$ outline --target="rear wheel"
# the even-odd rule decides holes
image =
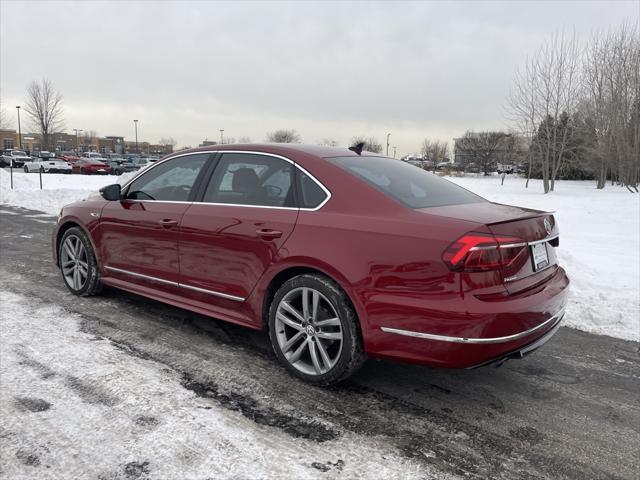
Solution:
[[[74,227],[67,230],[60,241],[58,258],[61,272],[66,286],[73,294],[81,296],[91,296],[97,294],[101,289],[101,284],[99,280],[99,274],[96,260],[91,243],[83,230],[78,227]]]
[[[357,317],[348,298],[339,286],[325,276],[305,274],[293,278],[284,283],[277,292],[270,306],[269,323],[270,339],[277,357],[291,373],[311,383],[325,385],[337,383],[349,377],[359,369],[366,359],[362,343]]]
[[[29,170],[27,166],[25,165],[23,168],[23,169],[25,173],[29,173]]]
[[[80,170],[80,174],[85,174],[85,172],[84,168],[81,167]]]
[[[40,172],[43,173],[45,173],[45,170],[43,166],[40,167]]]

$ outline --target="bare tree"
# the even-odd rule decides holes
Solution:
[[[177,143],[173,137],[162,137],[158,142],[159,145],[170,145],[171,147],[175,147]]]
[[[606,183],[607,175],[632,191],[637,191],[640,173],[640,39],[637,27],[624,23],[618,29],[598,32],[590,40],[584,59],[584,80],[586,101],[582,105],[582,113],[591,123],[596,141],[591,153],[596,173],[597,188],[603,188]]]
[[[449,157],[449,143],[439,140],[430,140],[429,138],[425,138],[422,144],[421,152],[425,160],[432,162],[434,172],[436,171],[438,163],[442,162]]]
[[[540,163],[545,193],[554,190],[555,180],[565,155],[568,129],[562,126],[562,117],[571,114],[574,110],[579,98],[580,76],[580,51],[575,33],[569,36],[562,32],[555,34],[545,42],[537,53],[528,59],[524,68],[516,72],[513,88],[508,100],[510,114],[515,124],[524,134],[537,137],[537,141],[530,151],[529,163],[536,161]]]
[[[296,130],[292,129],[279,129],[267,135],[266,141],[270,143],[300,143],[300,137]]]
[[[4,129],[9,127],[9,122],[8,117],[4,108],[5,107],[0,106],[0,129]]]
[[[335,147],[339,146],[339,144],[335,139],[329,138],[324,138],[318,142],[319,147],[320,146],[326,146]]]
[[[456,144],[456,151],[464,155],[466,164],[473,162],[477,164],[485,175],[489,175],[499,158],[499,153],[504,147],[505,140],[508,135],[503,132],[497,132],[487,131],[479,132],[467,131],[462,137],[457,139]]]
[[[55,90],[51,82],[44,77],[41,82],[34,81],[27,87],[27,99],[25,103],[25,110],[31,119],[35,131],[40,134],[42,140],[41,144],[45,149],[53,150],[53,134],[60,131],[63,127],[63,120],[62,95]]]
[[[351,141],[351,145],[355,145],[359,143],[364,143],[363,150],[374,153],[381,153],[383,150],[383,145],[374,137],[368,137],[362,135],[358,136],[354,136]]]
[[[246,136],[243,136],[238,139],[238,143],[244,144],[251,143],[252,143],[252,141],[250,137]]]

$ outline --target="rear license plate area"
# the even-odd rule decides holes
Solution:
[[[531,251],[531,255],[533,266],[534,272],[545,268],[549,265],[549,261],[546,243],[547,242],[535,244],[530,246]]]

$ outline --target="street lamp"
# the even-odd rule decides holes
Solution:
[[[394,154],[394,160],[396,157],[396,152],[397,146],[393,146]]]
[[[22,149],[22,138],[21,133],[20,114],[20,108],[22,108],[18,105],[17,107],[16,105],[17,113],[18,123],[19,143],[19,147],[21,151]]]
[[[136,153],[139,154],[138,141],[138,136],[137,129],[138,119],[134,119],[135,133],[135,139]]]
[[[79,132],[83,132],[83,130],[81,129],[73,129],[76,135],[76,154],[80,153],[79,152]]]
[[[223,135],[224,129],[220,129],[219,132],[220,130],[220,142],[221,144],[225,143],[223,141]]]
[[[387,133],[386,139],[386,154],[387,158],[389,154],[389,138],[391,134],[392,133]]]

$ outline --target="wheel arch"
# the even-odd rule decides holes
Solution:
[[[363,324],[366,320],[364,313],[364,309],[358,302],[353,290],[348,286],[348,282],[337,272],[331,272],[329,268],[318,268],[318,266],[312,266],[305,264],[290,265],[290,264],[273,274],[264,287],[264,294],[262,295],[261,310],[260,309],[263,329],[268,330],[270,305],[277,291],[285,282],[294,277],[306,274],[314,274],[321,275],[328,278],[336,284],[345,294],[357,317],[358,329],[362,339],[363,335]]]
[[[91,244],[95,258],[99,269],[99,254],[91,234],[80,221],[74,218],[70,218],[59,225],[56,234],[55,243],[56,261],[56,265],[59,266],[59,254],[60,242],[66,231],[72,228],[77,227],[81,229],[85,233],[89,240]]]

